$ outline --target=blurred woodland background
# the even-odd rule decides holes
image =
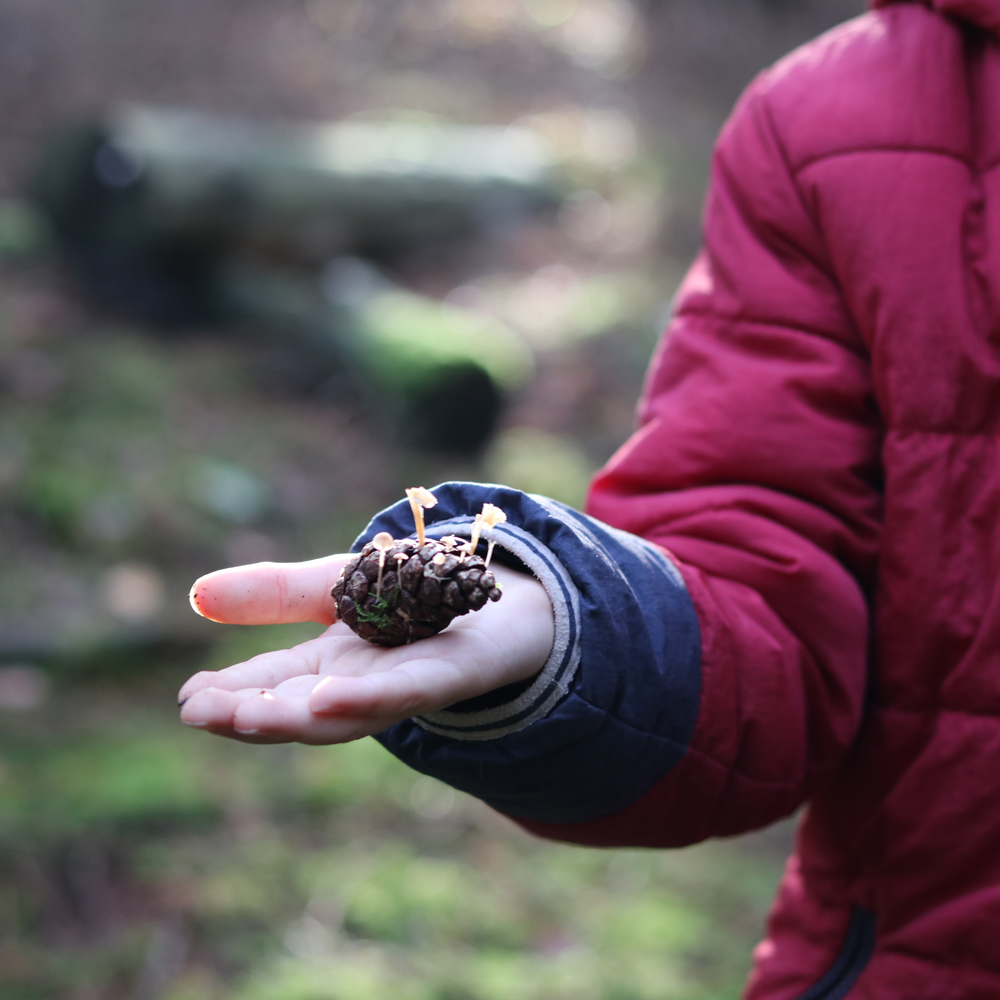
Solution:
[[[185,595],[196,576],[225,564],[309,558],[346,548],[370,516],[411,486],[456,478],[496,480],[580,505],[589,476],[629,434],[643,373],[679,279],[698,246],[701,202],[713,138],[740,91],[758,70],[816,33],[860,12],[860,0],[166,0],[0,0],[0,1000],[376,1000],[702,1000],[737,997],[790,839],[790,827],[671,853],[592,851],[535,841],[479,804],[399,765],[371,741],[339,748],[233,746],[179,726],[173,696],[185,676],[318,634],[316,625],[247,629],[212,625],[190,613]],[[346,168],[330,159],[334,145],[350,160],[363,140],[375,150]],[[348,225],[337,203],[373,206]],[[334,133],[314,125],[342,121],[361,127]],[[509,152],[513,166],[497,181],[495,166]]]

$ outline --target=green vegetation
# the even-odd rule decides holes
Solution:
[[[357,609],[357,616],[360,621],[372,624],[379,628],[384,628],[392,621],[390,613],[395,605],[395,600],[391,602],[383,597],[378,597],[371,608],[360,604]]]

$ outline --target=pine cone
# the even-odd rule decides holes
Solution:
[[[336,603],[338,617],[369,642],[384,646],[397,646],[432,636],[446,627],[454,618],[482,608],[488,600],[499,601],[501,590],[482,557],[466,553],[464,539],[449,536],[439,541],[427,539],[422,547],[414,538],[395,540],[385,551],[380,594],[378,586],[380,551],[371,541],[347,564],[331,593]]]

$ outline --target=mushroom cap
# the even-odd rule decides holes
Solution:
[[[434,506],[438,503],[437,499],[432,492],[423,487],[413,487],[405,489],[405,493],[410,502],[416,502],[426,509]]]
[[[388,551],[394,545],[394,539],[390,533],[383,531],[376,534],[372,539],[372,543],[379,551],[384,552]]]
[[[501,508],[489,503],[485,503],[479,517],[483,526],[491,529],[498,524],[508,521],[505,513]]]

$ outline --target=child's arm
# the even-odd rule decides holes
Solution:
[[[870,351],[877,351],[878,282],[864,280],[870,236],[837,198],[851,198],[849,184],[828,185],[830,167],[851,153],[849,130],[842,140],[823,115],[864,117],[864,101],[878,99],[862,76],[849,98],[824,78],[824,61],[811,48],[806,58],[794,55],[761,77],[744,96],[719,139],[705,212],[705,247],[677,296],[675,314],[651,370],[640,410],[641,428],[595,480],[587,507],[592,514],[662,545],[677,556],[698,614],[701,637],[699,718],[684,760],[621,811],[581,825],[533,825],[537,833],[584,842],[674,845],[759,827],[792,812],[837,770],[857,735],[867,693],[870,603],[875,594],[878,558],[900,558],[900,553],[881,553],[883,426]]]

